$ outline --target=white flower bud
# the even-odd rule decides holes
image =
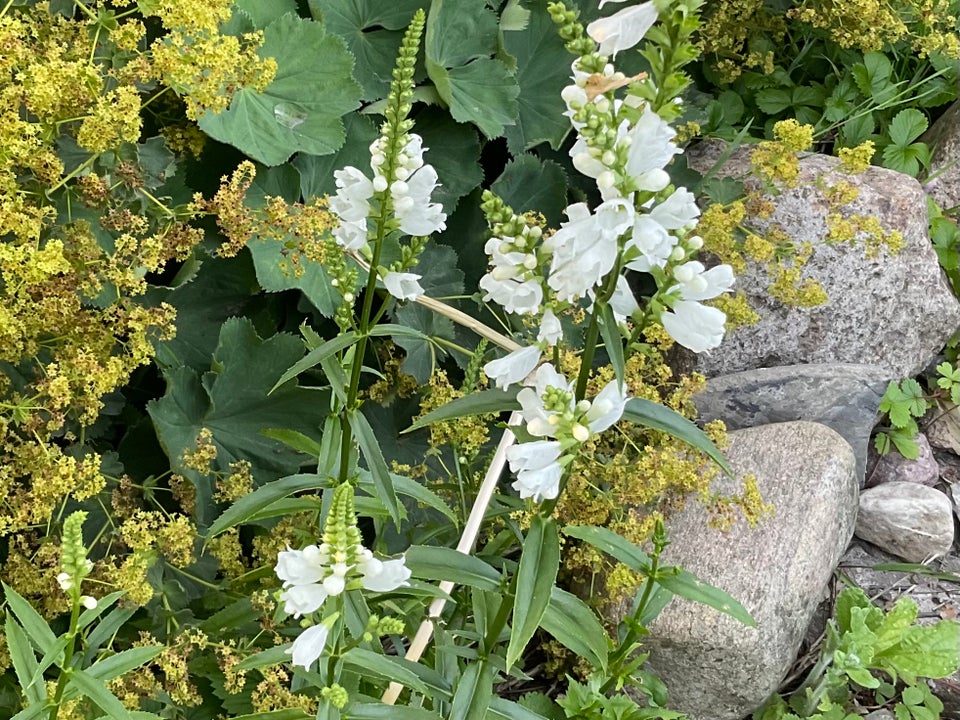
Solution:
[[[405,181],[401,180],[397,180],[390,186],[391,192],[394,195],[395,199],[399,196],[407,196],[409,193],[409,187]]]
[[[688,265],[684,265],[674,268],[673,273],[674,277],[677,281],[685,284],[691,282],[695,275],[693,268]]]
[[[396,169],[395,176],[401,181],[406,181],[410,176],[410,172],[405,166],[401,166]]]
[[[534,254],[529,254],[524,257],[523,264],[524,268],[528,270],[532,270],[537,267],[537,260]]]
[[[691,250],[695,251],[701,249],[704,243],[702,237],[696,235],[689,237],[686,241],[687,247]]]
[[[682,261],[685,257],[686,254],[682,247],[677,246],[672,249],[670,256],[670,260],[677,262]]]
[[[588,441],[590,434],[589,429],[578,423],[572,427],[572,435],[577,441],[582,443]]]
[[[322,581],[323,588],[329,595],[334,596],[341,594],[345,588],[345,581],[343,577],[339,577],[335,575],[330,575]]]
[[[600,113],[605,113],[609,112],[610,108],[610,103],[608,99],[604,96],[600,96],[593,102]]]
[[[355,299],[354,293],[348,292],[343,295],[343,300],[347,303],[352,303]]]
[[[600,190],[605,190],[614,186],[616,181],[616,175],[611,171],[607,170],[600,173],[597,178],[597,185]]]
[[[617,159],[616,154],[611,150],[607,150],[602,154],[601,161],[605,165],[609,167],[614,165]]]
[[[67,591],[71,588],[73,583],[71,578],[68,573],[63,572],[57,575],[56,579],[62,590]]]
[[[91,596],[84,596],[81,598],[81,602],[86,609],[91,610],[96,609],[98,603],[96,599]]]
[[[373,180],[372,184],[374,191],[378,192],[382,192],[386,190],[388,186],[387,179],[382,175],[377,175]]]

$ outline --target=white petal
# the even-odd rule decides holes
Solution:
[[[329,594],[322,584],[310,584],[308,585],[296,585],[281,592],[279,599],[285,603],[284,608],[285,612],[296,617],[314,612],[322,606]]]
[[[598,433],[607,429],[617,422],[622,416],[627,399],[626,393],[620,389],[618,381],[614,380],[607,384],[595,398],[585,416],[591,433]]]
[[[384,286],[391,295],[400,300],[414,300],[423,295],[425,293],[419,283],[420,276],[412,273],[388,272],[382,279]]]
[[[408,581],[412,572],[406,567],[404,558],[381,561],[379,572],[369,575],[365,575],[361,580],[362,587],[373,592],[388,592],[403,586],[409,585]]]
[[[317,550],[316,546],[309,546],[302,551],[287,549],[289,550],[279,552],[275,571],[279,579],[283,581],[285,586],[290,585],[306,585],[320,581],[324,574],[325,569],[318,556],[313,550]]]
[[[497,387],[505,390],[509,385],[523,381],[535,368],[541,357],[541,351],[538,346],[534,345],[516,350],[501,358],[488,362],[483,369],[488,378],[494,381]]]
[[[322,655],[328,637],[329,629],[324,625],[314,625],[304,630],[294,641],[292,647],[285,652],[292,655],[292,664],[307,669]]]
[[[483,301],[494,301],[508,312],[516,314],[534,314],[538,312],[543,298],[543,291],[540,283],[535,280],[529,280],[521,282],[513,278],[499,279],[489,272],[480,279],[479,287],[487,292]]]
[[[636,45],[657,20],[658,16],[657,10],[652,1],[625,8],[610,16],[593,21],[587,27],[587,32],[592,39],[600,44],[599,51],[600,55],[610,55],[614,56],[619,52],[630,48]]]
[[[544,312],[541,322],[541,326],[538,335],[538,341],[542,342],[546,342],[549,347],[555,346],[563,337],[562,325],[558,317],[557,318],[552,309],[547,308]]]
[[[724,335],[725,314],[718,309],[705,306],[695,301],[682,300],[675,303],[671,311],[662,313],[660,320],[666,332],[680,344],[697,353],[720,346]]]
[[[630,138],[626,168],[627,173],[635,179],[651,171],[661,171],[680,149],[671,141],[677,133],[659,115],[647,106],[635,125],[626,132],[626,136]],[[669,182],[669,176],[665,179]]]
[[[680,229],[692,224],[700,214],[699,208],[696,204],[694,195],[685,188],[678,188],[665,200],[650,211],[650,217],[668,230]]]
[[[640,308],[625,276],[621,275],[618,279],[615,290],[609,302],[610,306],[613,311],[615,319],[618,323],[623,323],[629,318]]]

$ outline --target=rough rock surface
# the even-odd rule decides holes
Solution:
[[[870,451],[871,468],[865,481],[868,488],[886,483],[899,481],[917,483],[929,486],[935,485],[939,481],[940,469],[927,439],[922,433],[917,436],[916,441],[919,448],[918,458],[912,460],[904,457],[894,450],[879,458],[871,446]]]
[[[960,206],[960,101],[957,101],[942,115],[920,139],[931,147],[932,152],[930,176],[935,178],[925,186],[927,191],[940,206],[945,209]]]
[[[939,400],[936,405],[932,408],[924,418],[923,423],[925,434],[931,446],[960,455],[960,408]]]
[[[919,373],[960,325],[960,303],[950,290],[930,241],[924,192],[918,182],[909,176],[876,167],[852,177],[834,171],[839,160],[815,153],[801,159],[799,185],[770,198],[776,208],[770,220],[751,219],[750,224],[761,230],[774,222],[799,243],[810,242],[815,246],[804,275],[817,279],[829,297],[827,304],[812,308],[785,307],[767,294],[771,279],[764,265],[752,263],[737,279],[736,289],[743,291],[762,318],[756,325],[733,329],[719,348],[697,356],[698,368],[710,377],[761,367],[816,363],[862,363],[882,366],[893,380]],[[901,231],[906,246],[898,255],[882,252],[875,259],[866,259],[864,247],[844,243],[826,244],[827,216],[832,211],[817,183],[834,184],[843,178],[859,189],[859,197],[842,212],[877,217],[885,229]],[[690,166],[706,172],[718,158],[722,148],[706,142],[687,152]],[[750,148],[740,148],[720,169],[719,176],[743,176],[749,167]]]
[[[704,391],[693,397],[700,417],[706,421],[721,419],[732,430],[773,423],[801,420],[824,424],[843,436],[854,450],[857,462],[857,476],[862,485],[871,431],[875,425],[877,411],[887,384],[887,372],[875,366],[849,364],[828,365],[797,365],[749,370],[710,379]]]
[[[858,491],[853,450],[839,434],[822,424],[790,421],[731,432],[727,456],[738,477],[753,472],[765,500],[775,505],[777,515],[752,528],[741,518],[726,534],[709,530],[707,512],[695,502],[669,520],[671,544],[665,553],[665,561],[684,566],[706,582],[724,589],[744,604],[756,620],[757,628],[746,628],[737,621],[705,606],[674,598],[652,625],[646,642],[652,668],[669,687],[671,707],[687,713],[692,720],[736,720],[751,713],[775,691],[794,660],[806,628],[839,559],[853,532]]]
[[[944,493],[926,486],[909,482],[891,482],[863,491],[860,497],[855,536],[910,562],[922,562],[930,558],[943,555],[950,551],[954,538],[954,524],[951,501]]]

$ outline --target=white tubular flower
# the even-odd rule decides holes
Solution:
[[[538,335],[538,341],[546,343],[548,347],[554,347],[563,337],[562,326],[552,309],[548,308],[544,312],[541,321],[541,326]]]
[[[626,167],[627,174],[641,185],[641,189],[659,191],[669,183],[669,176],[662,170],[680,150],[672,141],[677,133],[655,112],[648,105],[634,126],[625,133],[629,143]]]
[[[608,168],[603,163],[600,158],[591,153],[585,138],[579,137],[569,151],[573,166],[582,174],[595,179],[599,178]]]
[[[409,586],[408,581],[412,574],[405,564],[405,558],[383,561],[373,558],[364,563],[361,584],[364,589],[375,592],[388,592],[403,586]]]
[[[555,369],[552,364],[547,363],[538,367],[534,380],[534,387],[525,387],[517,394],[517,399],[521,406],[521,413],[526,423],[526,429],[532,435],[540,437],[545,436],[555,436],[559,419],[555,413],[546,410],[543,399],[549,388],[553,388],[570,394],[572,410],[573,383]]]
[[[705,271],[704,265],[697,261],[692,261],[676,267],[673,272],[675,278],[680,284],[680,296],[683,300],[696,301],[711,299],[731,290],[735,281],[731,265],[719,265]]]
[[[538,314],[543,298],[543,291],[539,282],[533,279],[521,282],[513,278],[498,281],[493,274],[489,273],[482,277],[479,283],[479,287],[487,292],[483,301],[492,300],[510,313],[517,314]]]
[[[634,6],[625,8],[606,18],[601,18],[590,23],[587,27],[587,32],[594,41],[600,44],[599,51],[600,55],[609,55],[614,56],[619,52],[633,47],[638,43],[657,20],[658,14],[655,4],[651,1]]]
[[[604,431],[621,419],[628,398],[625,390],[621,390],[617,381],[613,380],[607,384],[593,400],[584,417],[591,433],[595,434]]]
[[[89,610],[93,610],[97,608],[98,603],[97,599],[91,596],[81,596],[81,602],[84,607]]]
[[[535,368],[541,357],[541,350],[536,344],[516,350],[501,358],[488,362],[483,369],[488,378],[494,381],[497,387],[505,390],[509,385],[523,381]]]
[[[292,655],[292,664],[307,669],[322,655],[330,630],[324,625],[315,625],[306,629],[297,637],[292,646],[286,653]]]
[[[335,171],[334,175],[336,182],[337,194],[329,200],[330,210],[338,216],[342,221],[355,223],[365,220],[368,216],[371,210],[369,202],[374,192],[372,182],[357,168],[347,166],[341,170]]]
[[[561,452],[561,444],[557,441],[535,441],[513,445],[507,449],[507,457],[512,471],[517,474],[517,479],[511,486],[519,492],[521,499],[531,498],[536,502],[557,497],[559,490],[559,483],[562,473],[562,468],[558,462]]]
[[[610,299],[609,304],[613,312],[615,319],[618,324],[622,324],[636,312],[640,307],[625,276],[621,275],[618,279],[616,287],[614,292]]]
[[[631,237],[626,244],[626,248],[634,248],[641,253],[639,257],[631,260],[626,264],[629,269],[647,273],[653,267],[664,267],[678,242],[676,237],[667,232],[665,228],[648,215],[639,215],[635,220]]]
[[[419,282],[421,276],[413,273],[397,272],[389,271],[382,279],[384,285],[388,292],[394,297],[400,300],[415,300],[425,293]]]
[[[315,545],[310,545],[299,551],[288,548],[278,553],[278,560],[275,571],[279,579],[283,580],[283,587],[288,587],[292,585],[304,585],[319,582],[326,572],[326,564],[329,560],[328,554]]]
[[[284,611],[296,618],[314,612],[320,608],[330,594],[324,584],[314,583],[303,585],[295,585],[281,592],[280,600],[284,602]]]
[[[445,215],[440,204],[430,202],[432,192],[437,187],[438,175],[431,165],[424,165],[405,181],[398,180],[391,187],[395,215],[400,222],[400,230],[407,234],[417,236],[425,236],[445,229]]]
[[[693,225],[700,213],[699,208],[696,204],[694,195],[685,188],[678,188],[664,201],[650,210],[649,217],[658,223],[667,230],[678,230]]]
[[[698,302],[690,300],[682,300],[675,303],[671,311],[664,312],[661,316],[660,321],[667,333],[680,344],[697,353],[717,347],[723,340],[726,315],[718,309],[705,306]]]
[[[570,221],[561,224],[561,229],[544,242],[544,250],[552,254],[548,284],[555,292],[558,299],[571,302],[587,295],[588,291],[601,283],[605,275],[612,269],[618,254],[618,236],[630,228],[634,220],[634,213],[631,200],[617,198],[604,202],[592,214],[585,203],[579,203],[569,206],[565,211]]]

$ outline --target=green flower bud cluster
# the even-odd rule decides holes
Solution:
[[[398,153],[405,147],[408,134],[414,123],[408,117],[412,104],[415,66],[425,22],[424,10],[419,9],[415,14],[402,40],[392,78],[390,89],[386,102],[385,121],[381,128],[381,136],[385,149],[385,162],[382,174],[392,181]]]
[[[323,542],[329,546],[329,554],[333,563],[344,563],[350,566],[357,565],[357,548],[362,546],[362,538],[358,528],[354,505],[354,489],[350,483],[343,483],[335,489],[323,534]]]
[[[594,52],[596,45],[592,39],[586,35],[585,28],[578,20],[579,11],[568,9],[563,2],[550,2],[547,7],[553,21],[558,27],[558,34],[566,43],[565,48],[574,55],[583,56]]]
[[[349,695],[346,689],[340,685],[335,683],[322,689],[321,696],[337,709],[342,709],[349,701]]]

